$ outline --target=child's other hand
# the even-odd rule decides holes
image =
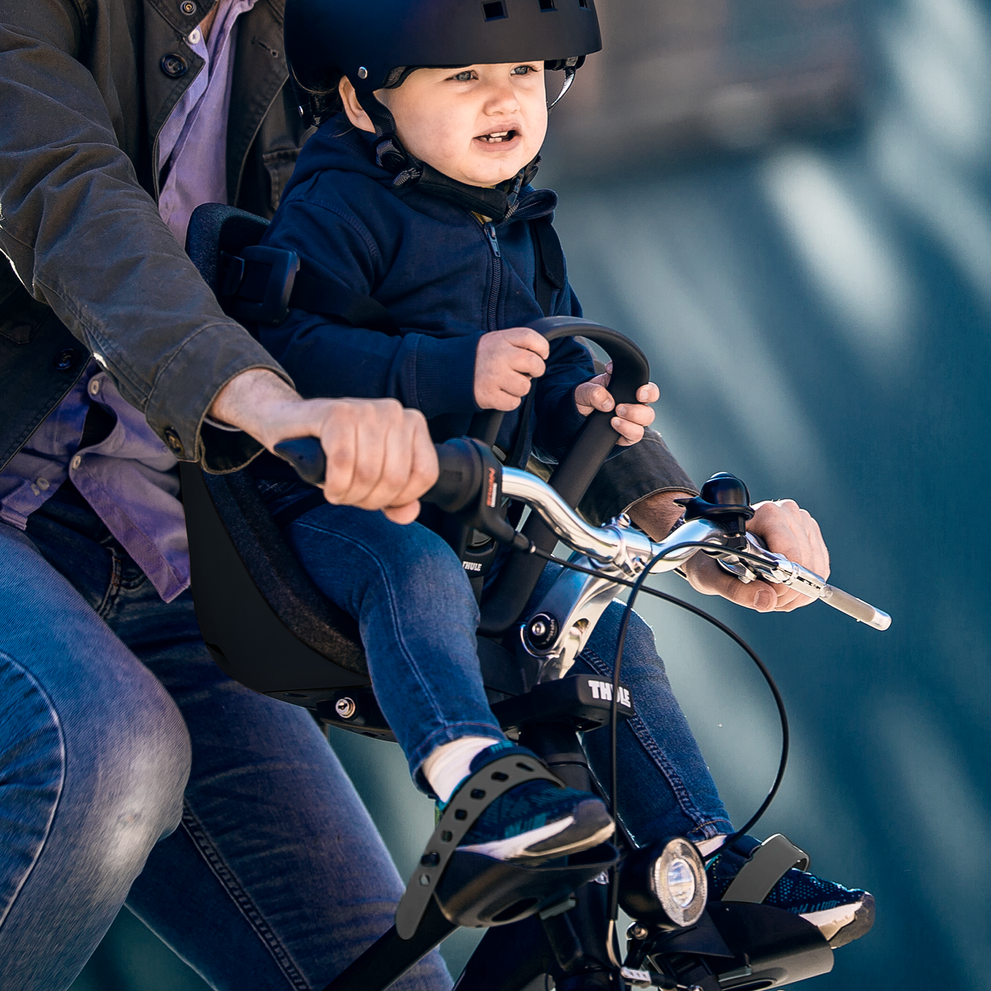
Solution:
[[[544,374],[546,360],[549,354],[549,344],[543,336],[530,328],[517,327],[486,333],[480,338],[476,354],[474,381],[474,397],[478,407],[503,411],[515,410],[524,396],[529,392],[531,380]]]
[[[619,446],[630,446],[642,440],[645,428],[653,422],[655,415],[653,410],[646,404],[656,402],[659,398],[659,389],[653,381],[641,386],[637,393],[638,404],[620,404],[617,408],[612,396],[607,389],[613,368],[611,361],[606,367],[606,372],[578,385],[575,391],[575,402],[580,413],[587,417],[594,409],[605,412],[616,411],[610,423],[620,435]]]

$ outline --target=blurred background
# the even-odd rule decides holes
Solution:
[[[987,821],[991,804],[988,622],[991,588],[981,530],[988,422],[991,297],[991,19],[986,5],[959,0],[600,0],[605,53],[590,58],[566,100],[554,111],[540,181],[561,192],[558,226],[587,315],[632,335],[647,350],[661,392],[657,425],[697,482],[720,469],[746,478],[755,499],[791,496],[817,516],[831,549],[835,583],[891,612],[895,623],[886,634],[870,630],[819,604],[790,615],[759,617],[709,599],[703,602],[748,639],[774,670],[792,716],[793,756],[782,793],[759,827],[760,836],[782,830],[811,853],[817,874],[874,891],[879,919],[871,935],[837,953],[834,971],[805,986],[823,991],[921,991],[936,986],[986,991],[991,947]],[[771,700],[739,650],[689,616],[642,598],[679,695],[733,815],[741,822],[758,804],[774,774],[779,737]],[[431,828],[431,805],[413,791],[397,748],[342,734],[334,739],[406,876]],[[73,991],[202,991],[204,984],[125,911]],[[466,933],[445,947],[455,971],[472,943]],[[689,591],[674,578],[668,590]]]

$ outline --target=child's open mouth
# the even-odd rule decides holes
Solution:
[[[493,132],[488,134],[479,135],[477,139],[486,143],[493,144],[505,143],[513,140],[519,134],[514,128],[509,130]]]

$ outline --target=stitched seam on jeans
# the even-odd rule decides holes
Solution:
[[[664,754],[657,744],[646,725],[637,713],[628,720],[633,730],[634,736],[661,771],[668,783],[683,813],[698,826],[709,820],[704,818],[701,811],[695,804],[689,791]],[[605,662],[592,648],[587,647],[582,652],[582,656],[603,676],[612,679],[613,675],[612,665]]]
[[[426,685],[420,676],[418,668],[402,634],[402,625],[399,621],[397,608],[390,582],[384,582],[387,592],[387,599],[389,610],[389,617],[395,631],[395,638],[419,685],[424,698],[428,700],[433,710],[434,718],[443,722],[443,716],[432,693],[428,691]],[[335,530],[333,535],[340,539],[349,543],[364,553],[376,563],[384,574],[386,570],[384,562],[364,544]],[[314,522],[305,522],[306,517],[304,516],[290,523],[290,527],[300,527],[324,533],[328,532]]]
[[[261,911],[237,880],[234,873],[213,844],[206,831],[185,800],[183,806],[182,826],[207,863],[213,873],[235,903],[248,923],[262,941],[278,966],[297,991],[308,991],[308,985],[291,958],[289,952],[265,921]]]
[[[13,892],[6,910],[0,913],[0,926],[2,926],[32,874],[44,851],[58,810],[60,806],[65,784],[65,773],[67,761],[65,738],[57,710],[48,694],[30,672],[12,656],[1,650],[0,655],[5,658],[20,671],[29,683],[45,702],[58,736],[60,769],[57,793],[53,802],[41,841],[38,845],[37,852],[17,887]]]

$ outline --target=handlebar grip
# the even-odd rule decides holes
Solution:
[[[465,438],[457,438],[435,446],[439,464],[439,476],[436,483],[420,497],[421,501],[433,503],[446,512],[455,513],[462,509],[478,494],[482,481],[482,461],[478,450]]]
[[[326,459],[320,442],[316,437],[308,436],[283,441],[274,446],[274,452],[292,465],[301,478],[312,485],[322,486],[326,472]]]
[[[440,472],[437,482],[422,496],[420,500],[434,503],[447,512],[457,512],[469,503],[478,492],[482,481],[482,464],[480,455],[471,443],[463,439],[456,439],[436,446]],[[275,446],[274,452],[290,463],[303,480],[313,485],[322,486],[326,472],[326,460],[320,441],[314,437],[303,437],[284,441]]]
[[[819,597],[826,603],[858,621],[866,624],[877,630],[887,630],[891,624],[891,617],[887,614],[864,601],[836,587],[827,584],[823,586]]]

